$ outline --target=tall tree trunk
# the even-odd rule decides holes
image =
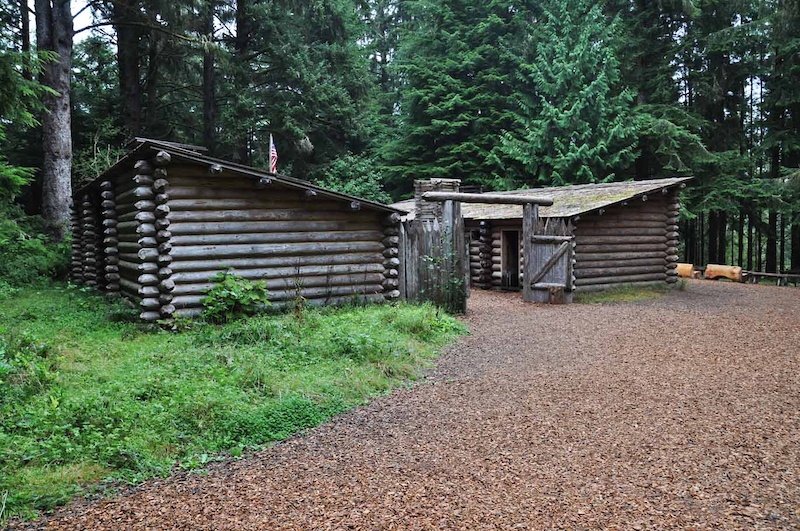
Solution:
[[[250,0],[236,0],[236,35],[234,41],[234,45],[236,65],[235,85],[240,94],[244,93],[249,87],[250,80],[247,74],[248,53],[252,28],[252,23],[249,6]],[[234,158],[238,163],[246,164],[250,163],[250,139],[248,111],[244,105],[238,104],[236,108],[238,123],[241,128],[240,133],[235,140],[234,153]]]
[[[711,211],[708,215],[708,263],[720,263],[718,260],[718,253],[719,247],[718,243],[719,233],[719,213],[715,211]]]
[[[722,264],[726,263],[727,229],[727,213],[721,210],[718,214],[718,221],[717,225],[718,233],[717,240],[718,250],[716,259],[716,263]]]
[[[754,225],[752,215],[748,215],[747,242],[747,265],[746,269],[752,272],[754,263]]]
[[[766,272],[773,273],[777,273],[777,212],[771,209],[768,214],[768,219],[769,229],[766,240],[766,253],[765,268]]]
[[[800,271],[800,223],[794,222],[791,227],[791,247],[790,266],[793,271]]]
[[[44,99],[45,111],[42,121],[44,159],[42,167],[43,189],[42,214],[52,231],[54,238],[59,241],[65,237],[70,219],[72,150],[71,123],[70,83],[73,36],[72,16],[69,0],[35,0],[37,48],[41,50],[53,51],[58,54],[58,60],[45,64],[42,73],[41,83],[57,91],[58,95],[47,95]]]
[[[741,210],[739,214],[738,225],[738,239],[737,243],[738,247],[738,259],[737,264],[740,268],[744,266],[744,239],[745,217],[745,212]]]
[[[135,136],[141,133],[142,123],[142,92],[140,80],[140,65],[139,46],[142,33],[141,28],[133,23],[141,23],[141,15],[137,0],[118,0],[112,3],[113,7],[112,21],[117,35],[117,51],[120,92],[123,110],[123,121],[127,136]]]
[[[207,3],[207,10],[203,22],[203,31],[208,40],[204,48],[203,65],[203,144],[208,148],[211,155],[216,154],[216,136],[215,132],[216,122],[215,60],[213,47],[215,2],[210,0]]]
[[[169,132],[161,127],[158,111],[158,89],[160,78],[162,36],[160,32],[152,29],[149,31],[148,60],[145,87],[146,109],[146,120],[144,129],[150,137],[165,137]],[[148,2],[147,9],[147,14],[151,27],[159,26],[157,6],[152,2]]]
[[[779,255],[778,272],[784,272],[786,268],[786,243],[785,239],[786,235],[785,231],[786,227],[786,217],[783,212],[780,216],[780,228],[779,243],[780,241]]]
[[[20,23],[21,39],[20,46],[21,51],[25,56],[31,51],[30,31],[30,21],[27,0],[19,0],[20,18]],[[27,79],[32,81],[33,78],[31,71],[26,63],[23,68],[23,76]]]

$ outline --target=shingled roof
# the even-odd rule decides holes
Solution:
[[[548,197],[553,199],[553,206],[539,206],[539,216],[547,218],[567,218],[594,211],[631,200],[646,195],[679,186],[693,178],[690,177],[594,184],[520,190],[494,193]],[[461,206],[462,215],[468,219],[514,219],[522,217],[522,207],[518,205],[508,205],[465,203]],[[390,206],[407,213],[406,219],[414,219],[415,199],[410,199],[396,203]]]

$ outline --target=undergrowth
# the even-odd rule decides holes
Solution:
[[[631,284],[623,285],[602,291],[585,293],[576,292],[574,300],[578,303],[592,304],[605,303],[636,302],[648,300],[660,297],[674,289],[686,290],[685,286],[678,288],[673,288],[669,285],[665,283],[662,285],[656,285],[638,286]]]
[[[4,300],[0,321],[0,497],[4,502],[4,517],[33,517],[38,510],[48,510],[78,494],[167,474],[175,467],[194,469],[227,455],[237,456],[317,424],[417,376],[434,357],[434,350],[465,330],[460,323],[429,306],[391,305],[303,310],[302,320],[291,314],[258,316],[221,325],[185,321],[175,333],[133,322],[125,308],[79,290],[57,287],[38,290],[25,290]]]

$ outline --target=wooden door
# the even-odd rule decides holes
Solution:
[[[574,238],[567,223],[560,219],[542,219],[535,222],[532,237],[530,279],[526,278],[524,282],[529,283],[532,290],[532,300],[539,302],[561,303],[572,302],[572,296],[574,289],[573,267],[574,263]]]

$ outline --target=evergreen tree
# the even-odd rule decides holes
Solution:
[[[543,14],[537,24],[535,54],[522,70],[526,84],[516,125],[504,138],[503,146],[506,152],[521,163],[539,183],[553,185],[607,181],[615,179],[615,172],[628,166],[635,157],[636,130],[631,114],[633,94],[621,85],[620,65],[616,55],[619,48],[618,19],[609,20],[597,4],[588,0],[544,0],[540,5]]]
[[[483,2],[419,0],[407,3],[407,17],[397,58],[398,68],[404,83],[403,89],[401,121],[397,137],[384,151],[391,180],[389,184],[396,194],[408,192],[415,178],[457,178],[466,183],[478,184],[493,188],[507,188],[519,181],[515,166],[500,148],[501,132],[513,125],[515,74],[518,69],[518,54],[512,52],[524,39],[530,16],[515,3],[505,0]]]

